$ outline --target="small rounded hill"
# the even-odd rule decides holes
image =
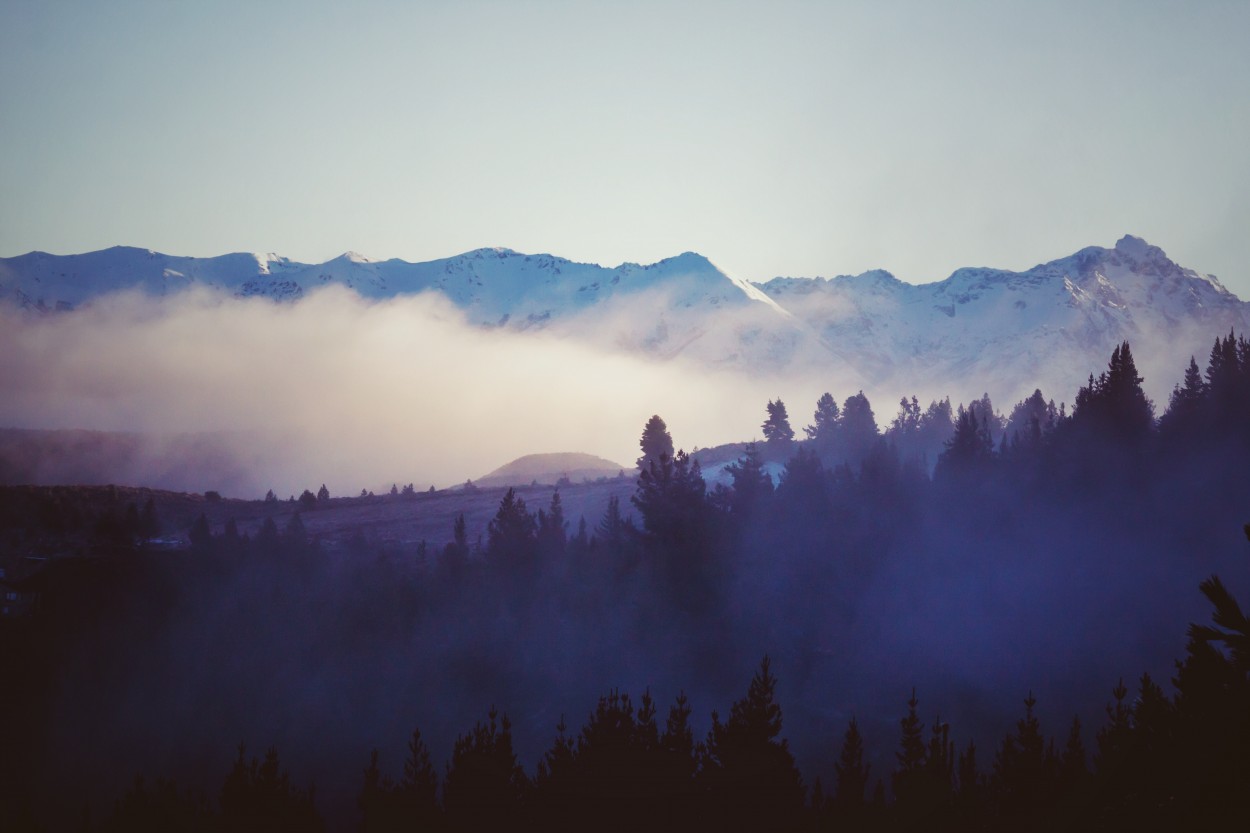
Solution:
[[[526,485],[535,482],[542,484],[557,484],[563,477],[574,483],[616,477],[627,467],[600,457],[584,453],[564,452],[525,455],[502,466],[474,481],[476,485],[484,487]]]

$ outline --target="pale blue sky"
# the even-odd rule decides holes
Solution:
[[[1250,299],[1250,2],[909,3],[267,2],[64,2],[0,0],[0,256],[37,249],[70,254],[122,243],[193,256],[254,249],[317,262],[351,249],[379,258],[432,259],[491,244],[612,265],[698,250],[732,273],[752,280],[886,268],[912,283],[940,279],[962,264],[1021,268],[1135,232]]]

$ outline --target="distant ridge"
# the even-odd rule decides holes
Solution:
[[[39,313],[74,309],[104,294],[129,289],[164,298],[196,285],[238,296],[294,302],[324,286],[337,285],[372,300],[434,292],[456,306],[471,325],[514,332],[545,331],[605,350],[660,361],[681,360],[706,369],[728,369],[761,379],[817,380],[841,398],[861,389],[889,395],[950,396],[967,401],[989,391],[1006,406],[1038,388],[1064,402],[1090,374],[1100,372],[1116,343],[1131,341],[1151,396],[1164,400],[1190,355],[1205,356],[1216,334],[1250,330],[1250,307],[1212,277],[1175,264],[1159,247],[1127,234],[1111,248],[1092,246],[1021,272],[979,267],[958,269],[942,281],[907,284],[882,270],[832,278],[779,278],[756,284],[731,276],[702,255],[688,252],[647,265],[626,263],[610,268],[503,248],[484,248],[425,263],[374,259],[350,252],[321,264],[301,264],[273,254],[236,253],[210,258],[179,257],[128,246],[66,257],[37,252],[0,260],[0,301]]]

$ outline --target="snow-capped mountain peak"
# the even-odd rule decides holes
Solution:
[[[376,260],[351,251],[322,264],[301,264],[275,254],[239,253],[207,258],[170,256],[147,249],[122,247],[63,257],[40,252],[0,260],[0,299],[34,310],[72,309],[103,294],[130,288],[161,297],[199,284],[241,297],[296,300],[324,285],[341,285],[371,300],[429,292],[445,295],[473,325],[519,331],[540,330],[662,359],[680,355],[704,363],[772,374],[782,371],[861,379],[864,387],[975,396],[989,389],[1021,398],[1038,385],[1062,398],[1104,363],[1114,344],[1129,338],[1139,359],[1148,360],[1151,342],[1161,350],[1203,353],[1214,333],[1247,328],[1248,308],[1214,278],[1174,264],[1162,249],[1128,234],[1110,248],[1093,246],[1020,272],[984,267],[961,268],[934,284],[908,285],[884,270],[826,278],[778,278],[757,284],[732,276],[701,254],[689,251],[647,265],[626,262],[611,268],[546,254],[526,254],[503,247],[480,248],[435,261]]]

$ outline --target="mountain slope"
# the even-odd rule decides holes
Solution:
[[[840,397],[859,387],[896,396],[905,392],[970,398],[991,390],[1004,406],[1039,387],[1057,399],[1070,399],[1088,373],[1100,371],[1115,344],[1129,339],[1155,398],[1165,395],[1191,352],[1203,359],[1216,333],[1250,329],[1250,308],[1211,277],[1183,268],[1143,240],[1127,235],[1112,248],[1091,247],[1022,272],[985,268],[960,268],[943,281],[911,286],[880,270],[830,279],[780,278],[756,285],[730,276],[703,256],[689,252],[648,265],[628,263],[612,268],[498,248],[476,250],[432,262],[378,261],[350,252],[321,264],[303,264],[275,255],[238,253],[209,258],[177,257],[127,246],[67,257],[37,252],[0,260],[0,299],[36,311],[71,309],[106,293],[129,289],[166,297],[195,285],[239,296],[294,301],[323,286],[339,285],[376,300],[425,292],[446,296],[473,325],[517,331],[542,330],[604,349],[664,360],[680,357],[706,367],[726,367],[769,380],[782,376],[841,386]]]
[[[1158,248],[1127,235],[1111,249],[1092,247],[1019,273],[987,268],[963,268],[936,284],[908,285],[881,271],[827,279],[776,278],[760,287],[784,308],[811,326],[834,352],[878,382],[891,380],[926,387],[923,380],[969,380],[971,388],[950,392],[970,396],[983,389],[1014,397],[1028,393],[1020,386],[1040,385],[1058,398],[1070,397],[1087,373],[1104,369],[1107,356],[1118,342],[1129,340],[1146,359],[1166,347],[1162,372],[1179,373],[1180,362],[1193,352],[1202,360],[1215,334],[1250,324],[1250,308],[1213,278],[1176,265]]]
[[[60,256],[39,252],[0,260],[0,298],[30,310],[70,310],[110,291],[135,290],[163,297],[199,284],[240,297],[264,297],[279,301],[297,300],[318,287],[340,284],[371,300],[435,291],[454,303],[472,324],[520,331],[545,329],[597,343],[602,347],[666,359],[682,355],[703,363],[772,371],[796,363],[835,363],[809,330],[750,282],[729,276],[701,255],[689,252],[648,265],[628,263],[612,268],[575,262],[549,255],[527,255],[503,248],[473,250],[454,257],[421,263],[398,260],[375,261],[352,252],[321,264],[302,264],[274,255],[236,253],[212,258],[175,257],[144,249],[119,247],[81,255]]]

